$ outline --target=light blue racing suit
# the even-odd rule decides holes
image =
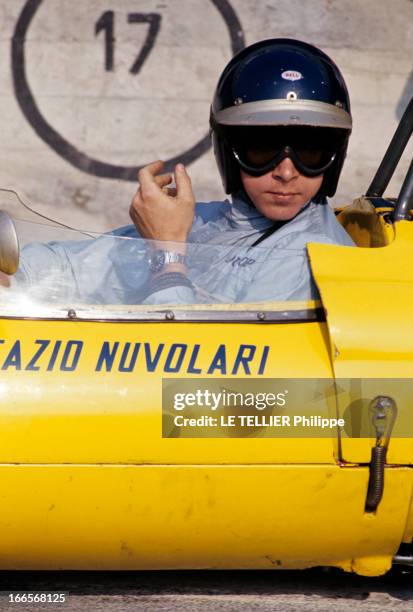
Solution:
[[[239,302],[316,299],[318,295],[311,273],[306,248],[308,242],[328,243],[353,246],[354,243],[336,219],[333,211],[328,205],[311,202],[304,207],[296,217],[282,225],[257,246],[252,245],[274,224],[239,195],[235,195],[231,200],[197,204],[194,223],[188,238],[187,260],[188,276],[194,287],[174,286],[146,295],[144,289],[150,278],[147,243],[141,239],[133,225],[126,226],[94,239],[46,243],[30,243],[22,249],[20,266],[15,278],[18,286],[22,286],[35,296],[57,302],[70,300],[84,303],[105,304],[153,304]]]

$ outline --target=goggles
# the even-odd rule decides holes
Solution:
[[[268,130],[260,132],[257,130],[244,134],[243,138],[233,138],[230,145],[233,154],[240,167],[248,174],[255,176],[260,176],[270,171],[280,163],[284,158],[289,157],[299,172],[310,177],[322,174],[333,164],[337,155],[338,143],[334,143],[322,133],[317,134],[317,131],[309,132],[303,128],[299,131],[294,131],[282,128],[274,131]]]

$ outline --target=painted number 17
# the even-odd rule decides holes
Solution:
[[[128,23],[144,23],[149,24],[148,31],[145,40],[139,53],[130,69],[130,73],[137,75],[154,45],[155,41],[160,29],[161,21],[161,15],[157,13],[129,13],[127,16]],[[102,31],[104,32],[105,42],[104,52],[105,56],[105,71],[114,71],[115,35],[115,15],[114,11],[105,11],[95,23],[95,35],[97,35]]]

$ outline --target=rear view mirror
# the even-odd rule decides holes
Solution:
[[[10,216],[5,212],[0,210],[0,271],[8,275],[12,275],[17,271],[19,263],[19,244],[15,226]]]

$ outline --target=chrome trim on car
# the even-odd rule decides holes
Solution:
[[[132,307],[118,310],[114,308],[110,310],[106,308],[86,307],[59,308],[47,307],[36,309],[38,311],[29,317],[26,309],[20,314],[15,307],[9,311],[2,309],[0,319],[47,320],[64,320],[74,322],[88,321],[103,322],[163,322],[174,323],[191,322],[214,323],[260,323],[322,322],[326,320],[323,308],[288,310],[252,310],[248,311],[220,310],[185,310],[169,308],[158,310],[139,310]]]

